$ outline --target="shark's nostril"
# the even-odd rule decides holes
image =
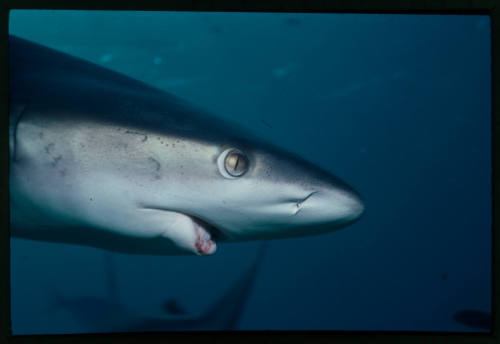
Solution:
[[[302,202],[300,201],[295,204],[295,208],[293,214],[293,215],[297,215],[300,211],[302,207]]]
[[[318,191],[314,191],[312,192],[304,198],[300,200],[296,201],[295,206],[294,212],[293,214],[295,215],[299,213],[299,212],[302,208],[304,204],[311,196],[317,192]]]

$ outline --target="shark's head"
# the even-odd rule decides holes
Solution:
[[[12,231],[16,236],[53,242],[65,242],[93,246],[121,252],[152,254],[175,254],[179,251],[197,254],[209,254],[215,251],[215,240],[236,241],[302,236],[327,232],[346,226],[360,217],[364,208],[359,195],[350,187],[329,173],[301,158],[268,144],[198,109],[171,95],[120,74],[24,40],[10,37],[10,65],[10,128],[11,166]]]
[[[237,137],[216,139],[212,137],[208,139],[201,138],[193,139],[186,136],[172,139],[169,146],[175,145],[177,163],[169,164],[172,168],[165,180],[165,204],[155,204],[156,207],[185,214],[193,219],[219,241],[239,241],[304,236],[328,232],[347,226],[360,218],[364,211],[364,204],[359,194],[351,187],[330,173],[299,157],[275,146],[253,139]],[[161,191],[157,199],[161,203]],[[173,174],[177,174],[177,178],[173,178]],[[167,159],[173,159],[171,154]]]
[[[219,229],[230,240],[263,239],[311,235],[330,231],[344,227],[359,219],[364,210],[363,201],[353,188],[327,172],[298,157],[270,146],[240,147],[236,145],[220,147],[216,161],[212,163],[212,172],[218,173],[218,190],[210,194],[218,209],[211,214],[202,211],[196,212],[203,220]]]

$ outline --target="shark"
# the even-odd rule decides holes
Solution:
[[[190,313],[183,309],[175,299],[167,299],[165,303],[168,307],[161,315],[153,315],[141,314],[126,307],[120,300],[119,296],[120,292],[115,269],[115,260],[112,252],[104,251],[104,265],[106,272],[106,297],[90,296],[66,296],[58,291],[52,291],[53,303],[50,312],[65,311],[91,332],[139,332],[162,331],[192,331],[237,330],[249,299],[263,259],[265,255],[266,245],[262,243],[249,267],[224,292],[213,304],[200,312]]]
[[[357,221],[364,212],[364,202],[357,191],[332,173],[285,149],[262,139],[250,131],[227,120],[222,119],[180,98],[127,76],[84,60],[18,37],[9,35],[9,84],[10,226],[11,236],[32,240],[90,246],[121,253],[160,255],[210,255],[216,252],[217,244],[255,240],[266,240],[322,234],[343,228]]]

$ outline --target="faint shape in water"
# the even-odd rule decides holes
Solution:
[[[446,273],[442,273],[441,278],[443,281],[446,280],[447,280],[448,276]]]
[[[186,315],[187,311],[183,308],[179,301],[172,299],[168,299],[170,300],[165,301],[162,308],[166,313],[176,315]]]
[[[453,317],[458,323],[465,325],[471,328],[485,330],[492,330],[492,320],[491,313],[487,312],[480,311],[474,310],[461,310],[463,311],[456,312]]]
[[[345,87],[332,91],[331,96],[336,97],[345,97],[357,92],[369,83],[364,83],[360,82],[358,83],[353,83],[345,86]]]
[[[104,251],[104,266],[106,270],[106,297],[89,296],[71,297],[64,296],[56,290],[52,291],[53,303],[49,311],[64,310],[68,311],[75,320],[84,325],[92,332],[176,331],[197,330],[233,330],[238,328],[239,321],[245,309],[246,303],[251,293],[253,284],[264,256],[267,245],[263,243],[258,251],[255,258],[250,266],[243,275],[231,286],[225,292],[213,305],[200,314],[189,314],[179,305],[178,301],[170,299],[163,304],[164,316],[153,316],[137,314],[123,305],[119,300],[119,285],[115,270],[113,253]]]
[[[107,63],[111,61],[112,61],[113,57],[113,55],[111,54],[105,54],[101,56],[99,60],[102,63]]]
[[[156,84],[159,88],[168,90],[169,89],[173,87],[180,87],[194,84],[200,81],[201,77],[180,77],[176,78],[171,78],[159,80]]]
[[[215,34],[221,34],[223,31],[222,27],[220,25],[214,24],[212,25],[211,26],[211,31]]]
[[[187,46],[184,44],[180,43],[176,43],[172,49],[173,52],[178,53],[182,53],[186,51],[187,50]]]
[[[160,57],[158,56],[153,59],[153,64],[158,65],[162,63],[163,59]]]
[[[274,69],[273,69],[272,73],[275,78],[282,78],[288,75],[295,69],[296,65],[295,63],[289,63],[285,65]]]
[[[295,17],[287,17],[289,18],[285,18],[283,22],[284,22],[284,24],[291,26],[300,26],[301,22],[301,20]]]
[[[404,79],[408,77],[408,72],[406,71],[397,71],[393,73],[392,76],[393,79],[398,79],[400,80]]]
[[[482,31],[489,27],[490,23],[489,17],[485,16],[484,16],[479,19],[478,20],[476,24],[477,29]]]
[[[271,129],[272,129],[272,126],[267,122],[263,119],[261,119],[261,122],[266,126]]]
[[[350,96],[366,88],[372,88],[381,84],[389,82],[396,80],[402,80],[408,78],[408,72],[401,70],[392,73],[388,75],[381,75],[375,76],[366,80],[361,81],[353,82],[342,87],[336,88],[330,92],[330,96],[337,98]]]

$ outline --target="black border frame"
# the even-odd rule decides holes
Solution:
[[[426,342],[443,343],[497,343],[500,331],[500,320],[498,315],[500,288],[500,250],[494,250],[500,247],[500,239],[497,216],[500,205],[499,199],[500,183],[496,181],[500,171],[500,159],[495,159],[495,154],[498,150],[499,141],[500,119],[498,115],[500,95],[500,78],[497,60],[500,46],[497,0],[378,0],[374,1],[356,0],[253,0],[191,0],[187,1],[175,0],[159,2],[148,0],[65,0],[2,0],[0,7],[0,129],[4,134],[0,136],[0,191],[0,204],[4,205],[0,210],[0,277],[0,342],[9,343],[82,343],[86,342],[99,343],[118,342],[123,344],[134,342],[155,342],[184,343],[188,342],[231,343],[236,341],[244,343],[313,343],[348,342],[418,343]],[[191,11],[286,12],[384,13],[403,14],[485,14],[491,17],[492,89],[492,250],[493,254],[492,275],[492,302],[493,328],[491,334],[448,332],[382,331],[313,331],[248,331],[226,332],[175,332],[63,335],[11,335],[10,320],[10,277],[10,256],[9,209],[9,192],[8,109],[8,22],[10,9],[74,9],[97,10],[156,10]]]

